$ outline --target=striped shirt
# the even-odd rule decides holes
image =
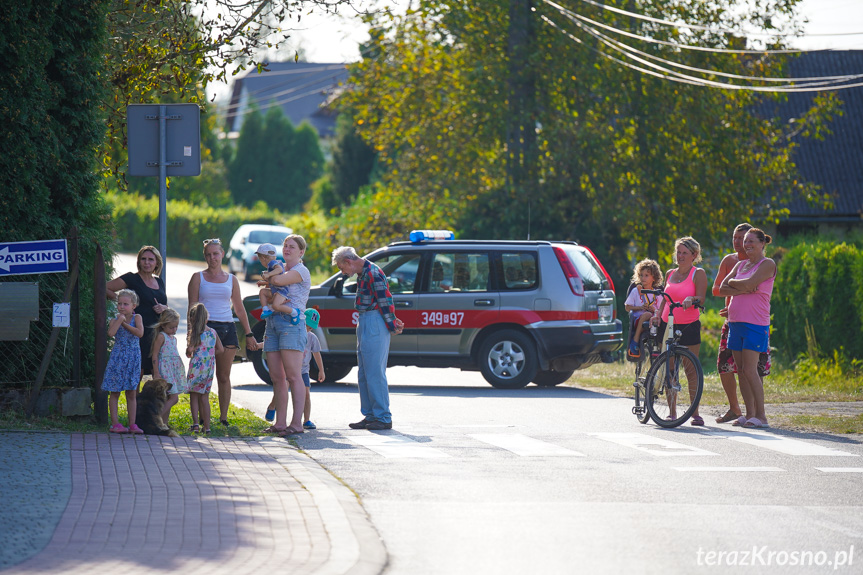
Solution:
[[[379,309],[388,328],[391,332],[395,332],[395,309],[386,276],[379,266],[365,259],[362,272],[358,276],[355,310],[362,312]]]

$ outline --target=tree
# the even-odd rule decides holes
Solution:
[[[750,92],[682,84],[648,76],[624,66],[625,59],[597,37],[587,33],[547,4],[536,2],[527,38],[513,44],[509,6],[490,0],[451,2],[424,0],[406,15],[371,18],[371,38],[361,61],[352,68],[353,89],[344,98],[361,136],[379,152],[381,174],[372,217],[351,213],[344,233],[387,241],[406,232],[405,206],[418,209],[418,215],[479,237],[575,239],[591,243],[623,273],[630,239],[642,255],[667,256],[676,237],[694,234],[708,249],[742,219],[768,220],[782,215],[783,202],[798,194],[815,195],[814,187],[797,180],[792,158],[796,134],[823,123],[835,109],[836,99],[826,95],[815,101],[811,113],[789,127],[757,114],[763,96]],[[769,30],[772,22],[793,19],[794,1],[752,7],[732,0],[716,3],[628,2],[629,8],[657,19],[683,20],[713,27],[739,29],[743,23]],[[785,59],[777,55],[723,54],[689,51],[645,42],[640,48],[654,56],[698,67],[747,76],[783,76]],[[628,17],[578,2],[578,12],[596,22],[660,40],[719,48],[734,47],[736,40],[728,35],[696,30],[685,33],[652,24],[634,25]],[[530,108],[519,113],[521,152],[512,153],[513,99]],[[531,78],[513,79],[513,57],[523,58]],[[358,211],[371,209],[366,197]],[[511,177],[518,167],[524,179]],[[532,121],[533,135],[523,129]]]
[[[303,205],[311,196],[310,184],[321,175],[323,168],[323,156],[315,130],[305,122],[296,130],[279,106],[270,106],[264,119],[256,109],[247,116],[241,129],[234,158],[230,165],[229,178],[231,193],[237,202],[250,206],[261,200],[273,207],[290,213],[301,211]]]
[[[258,162],[263,155],[265,151],[263,118],[258,110],[254,108],[245,118],[238,138],[235,152],[229,168],[228,177],[229,187],[235,202],[239,204],[250,206],[260,199],[257,195],[259,188],[256,182],[258,174]]]
[[[331,180],[330,195],[323,196],[318,202],[320,207],[328,211],[349,204],[357,195],[362,187],[370,183],[376,160],[375,151],[358,134],[350,117],[346,114],[340,114],[337,119],[335,143],[333,147],[331,168]]]
[[[112,88],[111,97],[102,102],[107,111],[108,143],[105,153],[105,167],[122,179],[125,162],[125,109],[128,104],[170,101],[197,103],[206,108],[205,90],[210,81],[223,81],[249,68],[266,69],[266,53],[279,47],[289,38],[293,23],[299,24],[302,16],[315,10],[326,12],[335,11],[341,6],[352,6],[353,0],[137,0],[105,0],[110,3],[106,21],[109,41],[106,53],[107,84]]]

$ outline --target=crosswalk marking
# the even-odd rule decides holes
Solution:
[[[814,469],[827,473],[863,473],[863,467],[850,467],[846,468],[826,467],[817,467]]]
[[[432,447],[419,443],[399,434],[373,434],[353,435],[346,436],[353,442],[367,448],[386,458],[445,458],[450,456],[445,453]]]
[[[770,433],[761,432],[707,431],[705,435],[720,437],[724,437],[730,440],[794,456],[828,456],[859,457],[855,454],[841,451],[836,449],[802,441]]]
[[[775,467],[720,467],[674,467],[674,470],[686,472],[782,472],[786,470]]]
[[[568,456],[583,457],[586,455],[581,453],[520,434],[468,434],[479,441],[499,447],[520,456],[530,457],[533,456]]]
[[[718,454],[691,446],[662,439],[639,433],[591,433],[590,435],[597,438],[658,456],[709,456]]]

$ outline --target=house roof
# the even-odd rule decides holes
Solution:
[[[254,103],[263,114],[271,105],[280,105],[286,115],[295,126],[306,120],[313,126],[321,137],[333,136],[335,126],[335,119],[326,106],[332,96],[348,78],[347,63],[312,63],[291,61],[269,63],[266,71],[259,73],[254,68],[234,80],[229,107],[226,113],[226,133],[239,132],[245,115]]]
[[[842,220],[846,221],[863,219],[863,87],[838,90],[837,94],[843,102],[843,116],[835,116],[828,126],[832,134],[819,141],[813,138],[798,138],[794,159],[802,179],[820,185],[823,191],[833,196],[834,206],[828,209],[810,204],[805,199],[795,199],[790,205],[790,220],[803,221],[817,219]],[[863,50],[848,50],[844,51],[822,51],[805,53],[789,62],[787,75],[793,77],[816,77],[857,74],[863,74]],[[785,103],[767,109],[785,120],[800,117],[812,104],[815,93],[790,93]]]

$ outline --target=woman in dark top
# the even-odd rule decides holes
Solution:
[[[153,335],[153,331],[151,327],[157,323],[159,316],[167,307],[167,297],[164,283],[159,276],[163,266],[163,260],[158,250],[154,246],[145,245],[139,251],[137,257],[137,273],[129,272],[107,283],[107,298],[116,301],[116,292],[122,289],[131,289],[139,296],[139,304],[134,311],[142,317],[144,328],[144,335],[140,339],[142,375],[152,375],[152,360],[150,352]]]

